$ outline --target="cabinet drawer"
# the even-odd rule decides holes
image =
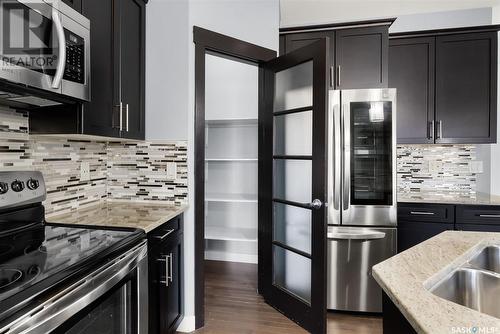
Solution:
[[[427,204],[413,203],[411,204],[398,204],[398,220],[411,221],[426,222],[445,223],[454,224],[454,205]]]
[[[496,225],[500,225],[500,206],[474,206],[462,205],[457,207],[457,223],[475,224]]]
[[[179,215],[158,227],[149,233],[148,236],[149,241],[154,244],[164,242],[169,239],[173,237],[180,232],[182,232],[182,215]]]

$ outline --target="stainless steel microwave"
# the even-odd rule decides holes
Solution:
[[[55,105],[67,100],[90,101],[90,21],[72,8],[65,4],[60,0],[0,0],[1,21],[0,28],[0,99],[5,102],[19,103],[28,105],[43,106]]]

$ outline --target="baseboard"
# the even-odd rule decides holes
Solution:
[[[184,316],[183,320],[182,321],[177,329],[177,332],[189,333],[195,331],[195,316]]]
[[[234,253],[218,251],[209,250],[205,250],[205,260],[223,261],[234,262],[244,263],[257,264],[258,262],[258,255],[248,254]]]

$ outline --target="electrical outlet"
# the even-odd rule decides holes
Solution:
[[[80,166],[80,181],[89,181],[90,179],[90,167],[89,162],[82,162]]]
[[[166,169],[167,179],[171,180],[175,180],[177,176],[177,166],[176,162],[167,162]]]

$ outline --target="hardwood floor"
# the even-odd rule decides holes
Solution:
[[[205,310],[205,327],[193,333],[200,334],[285,334],[308,333],[264,302],[261,296],[257,294],[257,265],[226,262],[206,261],[205,270]],[[380,317],[372,316],[363,316],[340,313],[328,313],[328,333],[382,334],[382,321]]]

